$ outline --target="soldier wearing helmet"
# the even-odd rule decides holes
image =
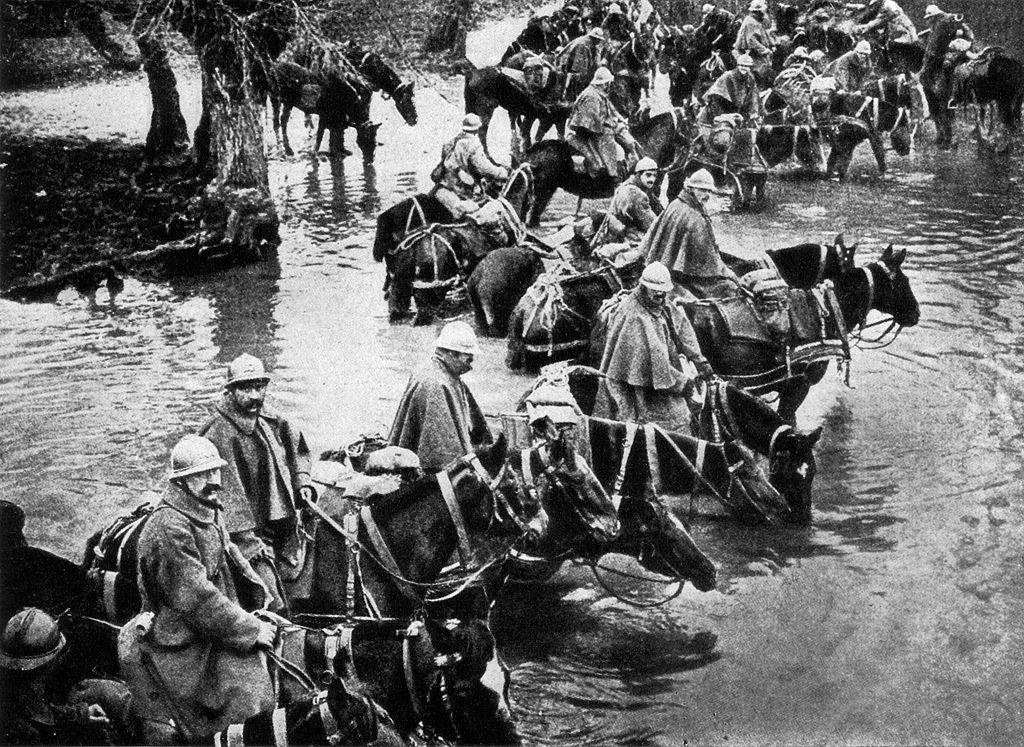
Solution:
[[[279,612],[287,607],[280,578],[294,578],[301,570],[304,546],[300,540],[298,512],[314,496],[310,477],[311,453],[303,434],[287,418],[263,406],[270,379],[261,360],[242,353],[229,364],[224,389],[211,418],[200,430],[226,458],[221,499],[224,505],[224,521],[231,538],[264,581],[272,596],[271,609]]]
[[[422,469],[427,472],[439,472],[456,458],[466,455],[478,447],[492,442],[492,436],[483,414],[471,392],[461,377],[472,369],[473,358],[479,351],[474,329],[463,320],[446,324],[438,336],[431,356],[411,375],[401,399],[390,431],[389,443],[408,449],[418,454]]]
[[[734,57],[738,60],[744,54],[751,56],[753,72],[759,86],[765,87],[771,84],[771,62],[775,41],[767,26],[767,0],[752,0],[747,15],[741,23],[733,48]]]
[[[461,132],[442,147],[441,159],[431,176],[436,184],[431,194],[450,211],[455,219],[459,219],[470,213],[475,212],[486,199],[482,179],[488,179],[503,182],[509,177],[509,170],[491,160],[486,151],[479,134],[482,127],[482,120],[477,114],[469,113],[463,118]]]
[[[645,268],[638,286],[631,291],[621,292],[601,311],[597,334],[605,333],[599,368],[604,375],[601,379],[594,410],[596,416],[641,423],[653,422],[673,430],[687,430],[690,416],[684,397],[692,377],[684,368],[683,359],[690,361],[703,379],[714,374],[700,349],[692,326],[680,307],[668,299],[675,287],[669,269],[660,262],[652,262]]]
[[[592,79],[600,63],[605,43],[605,31],[599,26],[591,29],[583,35],[572,40],[557,54],[555,62],[556,68],[570,77],[570,89],[577,92]]]
[[[6,622],[0,647],[0,674],[3,686],[0,692],[0,738],[3,744],[82,744],[105,743],[104,727],[108,724],[107,715],[99,704],[60,705],[52,702],[51,685],[67,643],[55,620],[39,608],[29,607],[20,610]]]
[[[606,243],[626,242],[634,245],[641,240],[664,208],[654,190],[654,186],[658,176],[658,167],[656,162],[648,157],[643,157],[637,163],[630,178],[618,186],[610,202],[604,222],[591,245],[596,246]]]
[[[690,176],[685,183],[685,187],[658,218],[639,247],[647,262],[659,262],[668,268],[674,280],[698,297],[733,295],[739,281],[722,259],[706,206],[719,198],[713,177],[708,171],[701,169]]]
[[[748,125],[754,127],[758,126],[764,115],[763,105],[753,71],[754,59],[748,54],[741,54],[737,60],[737,65],[734,69],[726,71],[712,84],[705,95],[705,105],[697,115],[700,122],[711,125],[717,117],[723,114],[738,113],[745,119]]]
[[[172,449],[167,491],[143,527],[138,540],[138,582],[143,611],[123,626],[117,643],[121,669],[144,723],[144,744],[192,741],[273,707],[275,697],[261,648],[272,648],[277,629],[248,611],[264,607],[267,590],[238,548],[228,538],[224,522],[225,509],[220,500],[221,470],[229,466],[212,442],[200,435],[187,435]]]
[[[617,47],[624,43],[629,42],[634,28],[619,3],[612,3],[607,10],[602,25],[605,35],[606,42],[611,46]]]
[[[566,141],[583,157],[587,172],[596,179],[606,175],[615,180],[621,178],[621,164],[624,153],[632,157],[636,154],[636,144],[629,131],[627,123],[615,108],[606,92],[614,77],[608,68],[602,66],[597,69],[589,85],[577,98],[573,105],[567,124],[571,132]]]
[[[863,36],[871,34],[878,34],[880,45],[887,46],[892,44],[905,46],[915,44],[918,40],[916,28],[906,13],[895,0],[877,0],[871,3],[862,17],[862,23],[856,26],[854,30],[856,34]]]
[[[863,39],[856,44],[854,49],[845,53],[827,65],[823,75],[834,77],[839,91],[858,92],[875,77],[875,71],[871,59],[872,48],[869,42]]]

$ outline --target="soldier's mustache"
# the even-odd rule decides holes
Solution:
[[[220,485],[211,483],[204,486],[200,492],[202,497],[210,497],[214,495],[222,489]]]

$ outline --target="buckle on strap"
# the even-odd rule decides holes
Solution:
[[[342,736],[340,728],[338,723],[330,709],[328,702],[328,695],[327,691],[320,691],[314,696],[313,703],[317,707],[326,736],[327,742],[332,745],[337,745],[341,743]]]

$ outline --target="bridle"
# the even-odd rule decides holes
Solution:
[[[891,288],[895,289],[895,282],[893,272],[884,261],[876,260],[858,269],[864,273],[867,282],[868,294],[864,316],[859,327],[851,332],[851,336],[855,336],[855,343],[859,349],[881,349],[889,346],[898,338],[903,328],[892,315],[868,324],[866,322],[868,314],[874,305],[876,287],[875,278],[870,268],[877,267],[887,280]],[[884,324],[888,325],[875,339],[864,339],[864,331]],[[895,331],[889,339],[885,339],[895,327]]]

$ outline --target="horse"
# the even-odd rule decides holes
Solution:
[[[898,155],[905,156],[909,154],[911,143],[911,116],[908,110],[878,98],[861,93],[839,91],[832,94],[829,110],[833,117],[852,117],[864,122],[869,128],[868,139],[879,168],[880,174],[886,171],[885,148],[880,134],[888,133],[893,149]],[[839,163],[849,163],[845,155],[838,158]],[[812,96],[812,110],[816,100]]]
[[[942,147],[948,147],[952,141],[953,110],[949,106],[951,92],[945,64],[945,58],[950,42],[967,29],[962,16],[947,14],[936,25],[929,35],[918,77],[924,90],[928,105],[936,130],[936,144]]]
[[[507,334],[508,323],[515,306],[544,269],[541,256],[530,247],[523,246],[499,247],[486,255],[471,273],[466,283],[467,292],[474,311],[477,327],[485,335],[503,337]]]
[[[357,141],[366,164],[373,161],[377,143],[376,134],[381,124],[370,122],[369,115],[370,88],[354,77],[331,69],[320,75],[291,61],[277,61],[271,68],[269,78],[273,128],[278,141],[282,143],[285,155],[294,155],[288,140],[287,127],[292,107],[319,116],[314,152],[319,151],[324,131],[330,130],[329,148],[332,156],[348,155],[343,144],[343,130],[352,125],[357,131]]]
[[[1024,63],[1006,53],[1000,48],[988,48],[978,60],[962,63],[955,72],[957,90],[952,94],[958,101],[974,105],[975,113],[976,133],[983,144],[992,147],[998,147],[997,130],[999,124],[1006,128],[1007,134],[1016,134],[1021,128],[1022,106],[1024,102]]]
[[[846,246],[843,234],[838,234],[833,244],[809,242],[787,247],[765,250],[771,264],[767,264],[762,260],[752,260],[723,253],[723,259],[736,275],[741,277],[748,272],[770,266],[777,270],[780,277],[791,287],[803,289],[811,289],[826,280],[835,280],[844,271],[854,268],[854,256],[858,245]]]
[[[382,747],[404,745],[405,741],[394,728],[388,715],[369,699],[349,691],[341,677],[328,675],[325,686],[319,687],[310,682],[306,693],[271,711],[254,715],[240,724],[233,724],[221,732],[196,738],[195,743],[226,747],[239,745],[282,744],[282,737],[290,744],[313,745],[378,745]],[[181,743],[176,739],[172,743]]]
[[[638,107],[640,98],[649,96],[651,82],[649,73],[654,53],[654,47],[651,40],[645,35],[635,31],[630,36],[630,40],[620,46],[608,56],[605,64],[617,78],[608,94],[614,97],[616,83],[622,88],[627,80],[634,81],[636,88],[622,89],[623,99],[633,102],[634,90],[638,92],[633,106],[628,109],[619,108],[627,117]]]
[[[611,197],[619,181],[606,173],[595,177],[575,171],[572,158],[575,152],[567,142],[547,140],[536,143],[523,155],[523,163],[532,165],[534,180],[534,203],[527,219],[528,225],[537,225],[554,194],[561,189],[583,198],[591,199]],[[676,169],[679,152],[685,153],[694,128],[691,117],[684,111],[676,109],[650,117],[641,110],[631,124],[631,131],[644,155],[651,157],[658,163],[659,168],[671,173]],[[675,183],[670,177],[670,189]],[[679,179],[678,189],[683,185]]]
[[[694,419],[694,435],[713,442],[737,441],[767,459],[769,466],[769,481],[785,501],[784,507],[773,503],[774,512],[793,523],[808,523],[810,519],[813,480],[816,472],[816,462],[813,449],[821,433],[820,428],[806,433],[799,431],[786,421],[765,402],[730,383],[716,381],[705,388],[704,403]],[[587,366],[570,366],[568,376],[570,389],[585,412],[591,412],[596,398],[599,376],[596,370]]]
[[[811,387],[822,379],[827,369],[828,358],[837,354],[830,345],[823,346],[822,351],[808,349],[802,357],[795,360],[781,354],[776,344],[739,337],[731,337],[708,301],[684,304],[701,348],[718,375],[727,380],[733,379],[754,393],[779,392],[778,412],[787,422],[795,423],[796,411],[807,395]],[[909,282],[901,267],[906,255],[905,248],[896,254],[890,244],[878,259],[865,266],[844,271],[834,282],[838,308],[827,314],[838,331],[841,350],[847,347],[844,332],[863,324],[869,311],[873,309],[892,316],[893,326],[908,327],[916,325],[919,320],[919,307]]]
[[[396,109],[408,126],[416,126],[418,119],[415,103],[414,81],[401,81],[397,73],[377,52],[363,48],[351,40],[345,50],[345,56],[366,80],[372,89],[381,93],[382,97],[393,101]]]
[[[497,694],[481,683],[481,677],[494,654],[494,639],[484,620],[440,619],[429,615],[422,619],[361,620],[352,624],[309,627],[296,624],[280,627],[280,658],[292,666],[282,669],[280,680],[283,700],[300,698],[309,681],[318,682],[325,677],[340,678],[393,717],[393,728],[406,739],[424,735],[447,743],[506,744],[519,742],[513,723],[501,712]]]
[[[706,93],[717,79],[729,69],[729,65],[726,61],[729,57],[716,50],[711,53],[697,68],[696,75],[693,85],[693,95],[697,101],[703,102]]]
[[[541,364],[570,359],[585,352],[589,346],[590,327],[602,303],[623,288],[634,287],[639,278],[640,262],[621,271],[609,265],[579,274],[564,266],[541,276],[516,306],[510,319],[506,363],[510,369],[534,369]]]
[[[415,325],[430,323],[436,310],[449,290],[469,276],[482,258],[495,248],[495,240],[478,222],[478,212],[465,221],[453,224],[433,224],[416,229],[406,235],[390,255],[388,263],[388,300],[390,321],[396,321],[407,313],[411,298],[416,297]],[[513,171],[494,204],[501,217],[499,230],[504,234],[504,245],[520,243],[526,236],[522,220],[531,208],[534,194],[532,168],[525,164]]]
[[[911,148],[915,136],[921,124],[930,117],[930,110],[924,88],[916,76],[906,74],[883,77],[869,83],[862,88],[861,93],[877,98],[884,102],[905,110],[909,118]]]
[[[687,530],[653,492],[630,489],[612,499],[602,492],[584,506],[567,502],[560,507],[547,498],[542,499],[551,521],[547,533],[535,542],[510,554],[509,562],[515,579],[535,581],[549,577],[569,558],[589,559],[595,562],[606,553],[620,554],[635,558],[647,570],[679,581],[688,580],[702,592],[715,588],[716,572],[714,564],[697,546]],[[530,464],[526,485],[533,484],[533,474],[543,475],[558,458],[559,442],[554,443],[550,457],[533,448],[522,452],[520,466]],[[619,529],[611,535],[594,518],[617,521]],[[594,438],[587,418],[582,427],[585,438]],[[520,409],[524,404],[528,392],[520,400]],[[573,459],[582,459],[580,455],[573,454]],[[592,442],[588,440],[588,454]]]

